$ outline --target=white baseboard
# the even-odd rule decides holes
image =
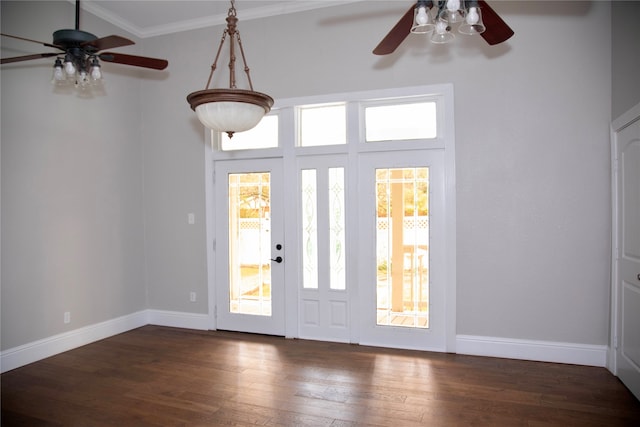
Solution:
[[[146,310],[117,318],[56,335],[0,352],[0,372],[5,372],[48,357],[121,333],[143,326],[148,324],[148,314]]]
[[[209,315],[189,313],[155,310],[144,310],[135,313],[77,329],[13,348],[0,352],[0,374],[39,360],[112,336],[150,324],[164,326],[204,330],[208,329]]]
[[[607,363],[608,345],[597,345],[566,343],[559,342],[527,340],[464,335],[456,335],[456,353],[461,354],[496,357],[514,359],[573,364],[589,366],[606,367]]]
[[[173,327],[200,330],[206,330],[210,329],[209,324],[209,316],[206,314],[202,314],[181,312],[157,310],[148,310],[148,323],[153,325]]]
[[[208,314],[202,314],[157,310],[145,310],[128,315],[60,334],[0,352],[0,373],[5,372],[63,352],[149,324],[199,330],[208,330],[210,320]],[[590,366],[607,367],[608,346],[514,339],[464,335],[457,335],[456,340],[456,353],[463,354],[560,363],[566,363]]]

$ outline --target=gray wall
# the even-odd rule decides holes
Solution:
[[[617,1],[612,3],[612,118],[615,119],[640,102],[640,83],[638,79],[638,70],[640,70],[640,26],[638,22],[640,18],[640,1]]]
[[[565,2],[549,7],[547,2],[491,2],[517,33],[508,44],[488,48],[481,39],[459,39],[455,46],[432,46],[417,36],[407,39],[395,55],[377,58],[370,52],[408,6],[401,2],[376,1],[243,22],[241,4],[237,4],[242,36],[255,88],[277,98],[453,82],[455,90],[458,233],[458,334],[463,334],[605,345],[608,341],[610,200],[609,179],[609,125],[611,113],[611,10],[608,2]],[[142,40],[145,55],[169,58],[169,73],[136,79],[109,70],[109,96],[88,103],[49,94],[48,65],[14,71],[2,68],[2,349],[22,344],[63,330],[62,311],[72,310],[76,327],[143,308],[207,313],[204,223],[204,132],[185,100],[186,94],[203,88],[223,29],[219,26]],[[79,114],[102,131],[89,142],[59,117],[46,116],[33,124],[25,121],[27,101],[19,99],[14,84],[28,91],[41,113],[62,112],[64,119]],[[52,22],[56,7],[50,6],[52,16],[38,26],[24,25],[25,36],[44,39],[61,24]],[[68,228],[82,224],[70,248]],[[78,318],[87,305],[101,306],[108,300],[110,308],[97,308]],[[3,32],[17,32],[5,27],[6,2],[2,2]],[[186,215],[194,211],[197,225],[187,226]],[[188,292],[197,291],[198,303],[188,303]],[[90,250],[82,251],[81,238],[91,241]],[[70,296],[78,304],[67,309]],[[76,263],[78,253],[89,259]],[[50,275],[53,264],[61,271]],[[49,230],[66,230],[56,235]]]
[[[138,73],[115,65],[104,64],[105,91],[92,99],[81,98],[71,93],[54,93],[50,81],[53,63],[51,59],[4,65],[1,70],[2,230],[2,349],[10,348],[60,333],[132,313],[147,307],[144,271],[142,149],[140,141],[140,87]],[[68,2],[1,2],[2,32],[49,42],[55,29],[74,27],[74,5]],[[31,43],[13,41],[2,37],[3,57],[51,50]],[[123,32],[85,13],[80,26],[101,36]],[[71,312],[71,323],[63,324],[64,311]],[[132,54],[135,49],[121,49]]]
[[[255,88],[278,98],[450,82],[455,86],[458,224],[458,333],[465,334],[606,345],[608,336],[609,254],[609,135],[611,80],[610,4],[602,2],[539,3],[492,2],[493,7],[511,24],[517,34],[508,44],[489,48],[482,40],[462,39],[452,46],[433,46],[416,36],[405,41],[398,53],[388,57],[373,56],[371,50],[406,9],[405,3],[375,1],[347,6],[242,22],[242,8],[238,5],[241,31]],[[158,242],[147,246],[149,276],[148,291],[152,306],[173,310],[189,310],[188,289],[194,285],[201,294],[205,288],[203,265],[192,267],[203,258],[202,233],[179,232],[190,209],[201,218],[204,208],[202,194],[203,162],[201,148],[203,133],[183,98],[193,90],[203,89],[222,29],[218,27],[144,40],[147,53],[170,55],[171,75],[166,82],[144,82],[143,94],[153,100],[146,112],[155,122],[143,132],[148,242]]]
[[[181,33],[145,40],[146,54],[169,59],[170,75],[167,80],[143,80],[142,85],[143,98],[146,105],[142,142],[144,162],[145,212],[145,231],[147,266],[147,284],[150,307],[155,309],[201,313],[208,313],[204,209],[205,193],[204,168],[204,128],[198,121],[186,100],[187,93],[204,88],[211,63],[212,37],[209,30]],[[195,213],[195,225],[187,225],[187,213]],[[196,304],[189,302],[189,294],[192,290],[198,296]]]

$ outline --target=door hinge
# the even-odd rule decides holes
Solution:
[[[618,349],[618,339],[617,335],[614,335],[613,340],[613,345],[614,349]]]

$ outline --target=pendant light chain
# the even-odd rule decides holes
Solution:
[[[200,122],[208,128],[215,131],[224,132],[231,138],[235,132],[243,132],[254,128],[271,109],[274,103],[273,98],[263,93],[254,91],[249,69],[237,25],[238,20],[235,5],[235,0],[231,0],[231,5],[226,19],[227,25],[223,33],[218,50],[211,68],[207,84],[205,89],[191,93],[186,97],[191,109],[195,111]],[[229,43],[229,88],[210,88],[222,49],[228,36]],[[239,48],[250,90],[237,88],[235,72],[236,52],[236,40]]]
[[[231,6],[228,11],[228,15],[226,19],[227,23],[227,27],[224,31],[213,63],[211,66],[211,70],[205,89],[209,89],[214,73],[217,68],[217,63],[222,49],[226,40],[227,35],[229,35],[230,51],[229,68],[230,72],[229,81],[229,87],[233,89],[237,89],[235,73],[235,60],[236,62],[234,37],[237,41],[244,66],[244,71],[247,77],[250,90],[253,91],[253,87],[250,73],[250,69],[247,64],[246,58],[240,36],[240,32],[237,29],[237,12],[235,8],[235,0],[231,0]]]
[[[213,76],[213,74],[217,67],[217,62],[223,46],[226,39],[227,33],[227,29],[225,29],[222,38],[216,55],[213,63],[211,66],[211,71],[209,75],[205,89],[209,89],[210,84]]]
[[[250,89],[251,90],[253,91],[253,87],[250,75],[250,68],[248,67],[246,59],[241,40],[239,32],[237,32],[237,41],[240,48],[240,50],[244,66],[244,71],[247,77]]]

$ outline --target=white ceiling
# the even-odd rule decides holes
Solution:
[[[231,4],[229,0],[84,0],[80,2],[81,8],[139,37],[148,37],[205,27],[224,24]],[[355,2],[362,0],[236,0],[235,5],[238,17],[241,21],[291,13]],[[403,0],[410,4],[411,0]],[[68,0],[74,4],[75,0]]]

